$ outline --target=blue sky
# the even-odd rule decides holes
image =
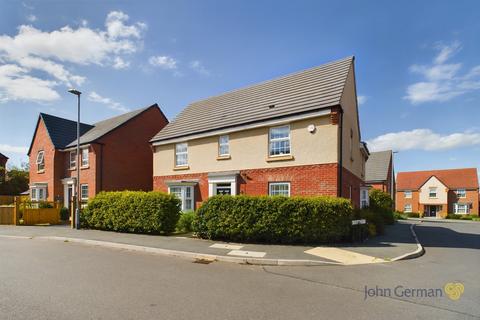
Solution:
[[[190,102],[237,88],[355,54],[357,89],[360,100],[360,120],[363,140],[368,141],[371,150],[393,149],[399,152],[395,158],[397,171],[480,166],[480,25],[478,18],[480,3],[473,1],[424,1],[418,2],[350,1],[194,1],[0,1],[0,151],[10,157],[14,165],[26,160],[26,153],[39,112],[75,119],[75,97],[65,92],[71,85],[82,91],[82,121],[90,123],[155,103],[159,104],[170,120]]]

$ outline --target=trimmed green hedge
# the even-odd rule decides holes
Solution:
[[[96,229],[123,232],[159,234],[167,234],[174,231],[180,216],[180,200],[172,195],[159,192],[123,191],[121,192],[101,192],[94,198],[89,201],[86,209],[82,210],[81,219],[82,227]]]
[[[383,220],[385,224],[393,224],[395,221],[393,210],[394,205],[391,196],[389,194],[377,189],[372,189],[369,194],[369,198],[370,202],[369,209],[382,216]]]
[[[326,197],[318,197],[306,198],[298,197],[236,196],[215,196],[210,198],[198,209],[194,224],[195,231],[202,238],[246,242],[287,243],[306,243],[331,242],[348,239],[350,232],[352,213],[352,207],[349,200],[340,198]]]

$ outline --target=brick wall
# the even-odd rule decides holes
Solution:
[[[238,186],[239,194],[254,195],[268,195],[268,182],[290,182],[290,189],[291,196],[304,196],[325,195],[336,196],[338,191],[337,185],[338,167],[336,163],[331,164],[323,164],[274,168],[252,169],[239,171]],[[195,201],[197,206],[209,197],[208,182],[208,173],[201,173],[199,174],[184,174],[164,176],[155,176],[153,182],[153,189],[165,192],[169,189],[165,181],[180,180],[199,180],[198,184],[195,188]],[[359,206],[360,201],[359,196],[359,191],[360,187],[363,183],[361,179],[344,169],[343,177],[344,181],[344,197],[348,198],[348,194],[349,186],[352,185],[352,201],[355,206]]]
[[[343,167],[342,178],[343,183],[342,188],[342,197],[350,199],[355,207],[358,208],[360,207],[360,187],[364,185],[364,182],[358,177]]]
[[[454,203],[458,202],[461,203],[471,203],[470,214],[479,215],[479,196],[478,189],[474,189],[470,190],[466,190],[466,197],[464,198],[458,198],[454,190],[450,190],[448,193],[448,212],[453,214],[454,210]]]
[[[397,211],[403,212],[405,204],[411,204],[412,206],[412,212],[418,213],[422,213],[423,212],[423,208],[424,207],[419,204],[419,192],[414,190],[412,190],[412,198],[408,199],[407,197],[406,199],[403,191],[397,191],[396,194],[396,200],[395,207]]]

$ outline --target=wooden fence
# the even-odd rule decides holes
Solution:
[[[14,225],[15,223],[15,207],[13,206],[0,206],[0,226],[1,224],[6,225]]]
[[[10,205],[14,203],[14,196],[0,195],[0,205]]]
[[[47,204],[47,202],[37,203],[23,200],[19,197],[14,197],[14,204],[9,206],[0,206],[0,224],[26,225],[47,224],[60,224],[60,216],[61,204],[58,202],[48,202],[53,208],[39,208],[43,205]]]
[[[22,216],[23,224],[26,225],[49,224],[60,224],[60,208],[39,208],[37,209],[24,209]]]

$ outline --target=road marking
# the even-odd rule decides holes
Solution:
[[[226,254],[229,255],[233,255],[237,256],[250,257],[261,258],[265,256],[266,254],[266,252],[249,251],[237,250],[233,250]]]
[[[216,243],[212,245],[211,244],[210,248],[223,249],[234,250],[238,250],[242,248],[244,246],[238,245],[224,244]]]
[[[385,260],[371,256],[366,255],[351,251],[337,248],[329,247],[318,247],[304,251],[305,253],[313,255],[335,261],[339,262],[346,265],[364,264],[375,263],[379,263],[386,262]]]

